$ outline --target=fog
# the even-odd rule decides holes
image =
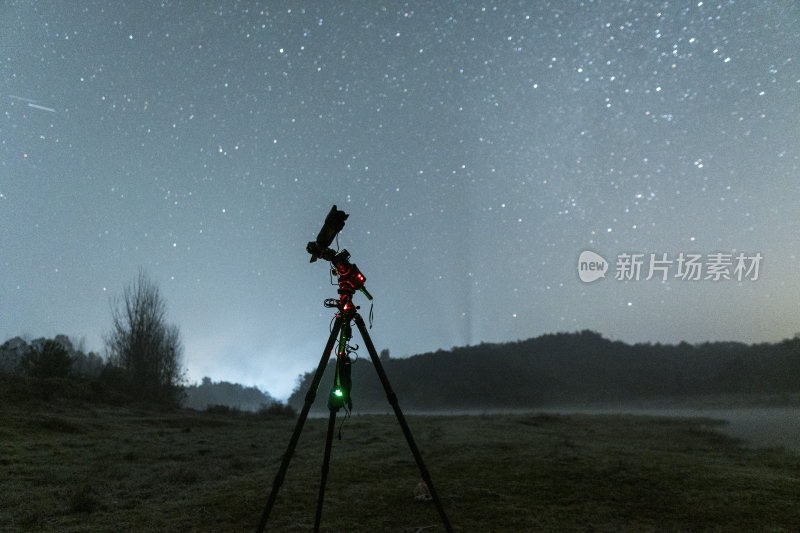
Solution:
[[[580,407],[565,406],[536,409],[510,409],[419,411],[413,410],[404,413],[416,415],[456,415],[477,416],[509,414],[548,414],[569,415],[573,414],[592,415],[630,415],[648,417],[683,418],[702,418],[725,422],[712,428],[740,441],[743,446],[755,448],[780,448],[800,452],[800,410],[796,407],[753,407],[731,408],[653,407],[634,407],[616,406]],[[387,405],[385,414],[391,413],[391,408]]]
[[[723,425],[715,426],[715,429],[742,441],[744,445],[752,447],[776,447],[800,451],[800,416],[796,407],[749,407],[736,409],[726,408],[621,408],[617,409],[603,408],[589,408],[581,409],[559,408],[540,411],[549,413],[614,414],[623,414],[680,418],[705,418],[726,421]]]

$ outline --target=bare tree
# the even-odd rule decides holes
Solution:
[[[183,348],[179,328],[166,322],[166,304],[158,288],[141,269],[136,280],[124,289],[122,299],[112,306],[112,330],[105,339],[110,363],[123,370],[131,393],[140,399],[165,403],[177,403],[181,392],[184,376],[182,365]]]

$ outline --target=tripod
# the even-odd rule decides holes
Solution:
[[[339,283],[339,299],[326,300],[326,306],[338,308],[334,324],[313,379],[279,469],[274,480],[272,489],[259,523],[258,532],[263,533],[301,432],[338,335],[339,343],[337,354],[335,381],[329,398],[328,405],[330,411],[315,519],[314,531],[319,532],[337,410],[346,405],[350,405],[350,362],[347,352],[347,343],[351,335],[351,321],[355,323],[363,339],[373,364],[420,471],[447,532],[452,533],[452,528],[439,498],[434,488],[431,477],[425,465],[381,363],[363,320],[352,303],[353,287],[344,282],[342,274]],[[362,282],[361,288],[363,291],[363,277],[358,273]],[[364,291],[370,299],[369,293]]]

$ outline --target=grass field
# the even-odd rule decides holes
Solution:
[[[456,532],[587,531],[800,531],[800,455],[782,450],[749,450],[715,430],[715,421],[623,416],[494,415],[490,416],[412,416],[407,419]],[[294,425],[295,419],[263,419],[187,411],[163,413],[122,408],[31,404],[0,406],[0,531],[255,531]],[[344,422],[341,441],[335,439],[322,521],[324,531],[365,532],[444,532],[433,503],[416,503],[412,493],[421,476],[395,419],[389,416],[357,416]],[[327,420],[309,419],[268,524],[268,531],[310,531],[313,524]]]

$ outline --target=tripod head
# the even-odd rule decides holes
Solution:
[[[332,266],[332,271],[338,278],[338,282],[341,306],[340,311],[347,311],[347,305],[356,291],[361,290],[370,301],[372,297],[364,286],[366,279],[355,264],[350,262],[350,253],[345,249],[338,253],[330,248],[331,243],[338,233],[343,229],[345,222],[349,215],[337,209],[337,205],[333,205],[315,241],[308,242],[306,249],[311,255],[310,262],[314,262],[318,259],[328,260]]]

